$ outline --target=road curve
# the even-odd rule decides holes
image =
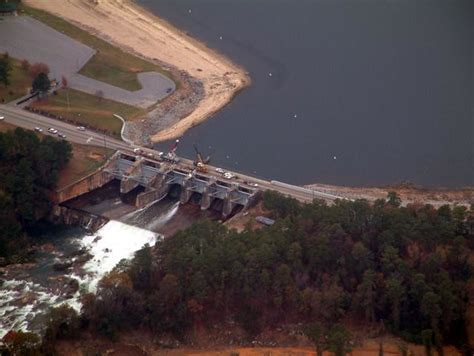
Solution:
[[[0,105],[0,116],[4,116],[6,122],[19,127],[32,130],[36,127],[42,128],[45,135],[57,136],[47,132],[48,127],[52,127],[56,129],[61,133],[65,134],[67,140],[79,144],[103,147],[126,152],[133,153],[133,149],[137,147],[141,148],[144,152],[157,154],[157,151],[145,147],[133,146],[127,143],[111,137],[90,130],[80,131],[73,125],[57,120],[23,110],[12,106]],[[240,173],[236,173],[229,171],[239,178],[233,180],[244,186],[249,182],[255,184],[262,190],[274,190],[303,202],[311,202],[315,199],[322,199],[329,202],[339,199],[345,199],[345,198],[281,182],[264,180]],[[194,170],[193,161],[187,159],[181,158],[179,165],[183,168],[190,170]],[[214,176],[222,180],[222,175],[215,171],[216,167],[208,166],[209,172],[205,175]]]

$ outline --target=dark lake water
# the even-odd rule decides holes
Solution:
[[[468,0],[162,0],[138,0],[140,4],[223,53],[245,68],[251,75],[252,85],[236,97],[234,101],[211,119],[188,132],[182,139],[180,154],[190,157],[194,155],[192,145],[195,141],[205,153],[212,152],[214,164],[269,178],[300,184],[315,182],[362,186],[390,184],[408,180],[419,185],[456,187],[474,184],[474,145],[473,141],[474,93],[474,1]]]

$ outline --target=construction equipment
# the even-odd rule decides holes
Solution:
[[[196,152],[196,159],[193,163],[197,168],[198,171],[203,172],[207,172],[208,170],[209,169],[205,166],[210,162],[210,156],[208,156],[205,158],[203,158],[202,154],[201,154],[196,145],[197,144],[193,144],[194,149]]]
[[[162,155],[161,158],[165,161],[167,161],[173,163],[177,163],[179,162],[179,158],[176,154],[176,151],[178,147],[179,141],[179,139],[177,139],[172,145],[167,153]]]

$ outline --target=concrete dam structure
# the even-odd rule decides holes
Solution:
[[[136,207],[141,208],[166,196],[171,190],[179,192],[180,204],[187,204],[193,195],[203,210],[209,209],[216,200],[222,207],[222,215],[225,219],[237,208],[245,208],[251,205],[258,193],[258,189],[241,185],[212,174],[198,172],[187,165],[158,161],[117,151],[102,168],[86,177],[57,192],[57,203],[62,203],[98,188],[115,179],[120,180],[120,194],[125,195],[134,191],[139,191],[133,203]]]

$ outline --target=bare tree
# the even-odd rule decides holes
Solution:
[[[62,87],[64,88],[68,88],[68,81],[66,77],[64,76],[62,76],[61,81]]]
[[[29,69],[29,73],[30,75],[33,79],[37,77],[39,73],[43,73],[47,75],[49,74],[50,70],[48,65],[44,63],[39,62],[31,65]]]
[[[28,71],[30,67],[30,64],[28,60],[24,59],[21,62],[21,68],[26,71]]]

